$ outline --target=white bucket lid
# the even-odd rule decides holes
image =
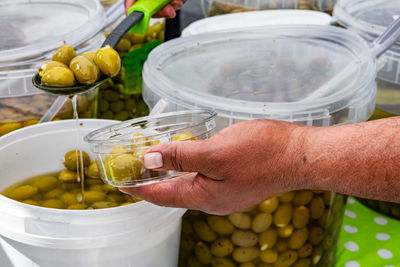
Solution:
[[[361,36],[369,42],[371,42],[377,38],[386,28],[391,22],[400,16],[400,1],[396,0],[339,0],[334,9],[334,16],[340,24],[344,26],[350,30],[355,32]],[[379,59],[386,64],[378,73],[378,77],[388,81],[400,84],[400,39],[398,39],[396,43]]]
[[[219,116],[243,120],[259,118],[267,118],[298,122],[310,125],[329,125],[364,121],[369,117],[374,107],[376,90],[375,78],[376,70],[376,62],[367,43],[357,35],[342,28],[327,26],[306,26],[281,26],[247,29],[243,31],[203,34],[181,38],[164,43],[151,52],[144,66],[143,75],[144,84],[143,93],[146,99],[150,99],[149,95],[154,95],[180,107],[215,110]]]
[[[196,21],[192,23],[182,31],[182,37],[203,33],[215,32],[252,27],[274,25],[294,25],[298,24],[313,25],[329,25],[333,17],[325,13],[317,11],[303,10],[287,9],[285,10],[276,10],[254,11],[239,13],[228,14],[210,17]]]

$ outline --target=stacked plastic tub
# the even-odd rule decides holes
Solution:
[[[143,96],[153,113],[202,108],[214,110],[218,113],[216,118],[217,130],[242,121],[264,118],[280,120],[316,126],[329,126],[366,121],[374,110],[376,91],[375,75],[376,63],[367,44],[358,36],[341,28],[326,26],[275,26],[277,27],[247,28],[242,31],[201,34],[167,42],[153,50],[145,64],[143,75],[144,83]],[[196,211],[189,211],[184,215],[181,242],[181,266],[332,266],[345,204],[346,196],[328,192],[302,190],[288,193],[276,198],[269,198],[255,206],[226,216],[215,216]]]
[[[383,1],[369,0],[360,0],[356,1],[344,0],[339,0],[334,10],[334,16],[338,21],[342,25],[350,30],[355,32],[371,43],[378,35],[384,31],[384,28],[400,15],[400,2],[387,0]],[[378,119],[391,116],[400,115],[400,38],[386,53],[379,58],[379,70],[377,76],[377,83],[378,87],[376,105],[376,109],[371,119]],[[388,202],[360,199],[363,203],[377,211],[394,218],[400,219],[400,205]]]
[[[224,14],[229,13],[235,13],[247,11],[261,10],[272,9],[293,9],[314,10],[323,11],[328,13],[332,13],[333,8],[337,0],[209,0],[208,5],[207,15],[212,16]]]
[[[53,52],[60,46],[66,44],[70,45],[77,49],[79,53],[86,51],[94,51],[100,47],[104,38],[100,32],[106,22],[102,6],[96,0],[72,1],[24,1],[1,1],[0,6],[0,15],[3,28],[0,38],[0,136],[17,129],[37,123],[42,116],[46,114],[57,97],[42,92],[33,87],[31,80],[33,75],[40,64],[51,58]],[[96,89],[78,96],[78,108],[79,116],[85,118],[94,117],[96,111],[95,104]],[[72,104],[66,97],[63,105],[54,119],[65,119],[72,118]]]

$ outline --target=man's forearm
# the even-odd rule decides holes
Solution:
[[[300,179],[304,179],[305,188],[321,189],[368,198],[397,202],[400,202],[400,117],[396,117],[351,125],[331,127],[322,127],[318,128],[310,127],[305,128],[303,136],[303,148],[298,159]]]

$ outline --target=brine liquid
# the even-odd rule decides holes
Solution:
[[[77,99],[78,95],[73,95],[71,100],[72,104],[73,112],[73,119],[75,119],[76,144],[76,148],[75,152],[76,154],[76,158],[81,160],[77,160],[77,178],[78,182],[80,182],[81,186],[82,194],[83,199],[82,200],[83,204],[85,202],[84,185],[84,176],[85,178],[84,172],[83,174],[84,168],[82,150],[81,140],[80,125],[78,111]],[[80,154],[78,158],[78,153]]]

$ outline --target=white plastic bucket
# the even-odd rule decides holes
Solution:
[[[148,267],[161,266],[177,267],[181,221],[184,210],[180,209],[160,207],[143,201],[135,204],[120,207],[96,210],[63,210],[37,207],[25,204],[0,196],[0,266],[42,266],[60,267],[67,266],[117,266],[144,266]],[[75,121],[70,120],[41,124],[21,129],[6,135],[0,138],[0,190],[29,177],[36,175],[58,171],[63,168],[62,160],[64,153],[75,148],[76,138]],[[81,137],[94,130],[108,125],[116,121],[87,119],[81,121],[80,129]],[[89,152],[89,146],[82,140],[81,145],[84,150]]]

